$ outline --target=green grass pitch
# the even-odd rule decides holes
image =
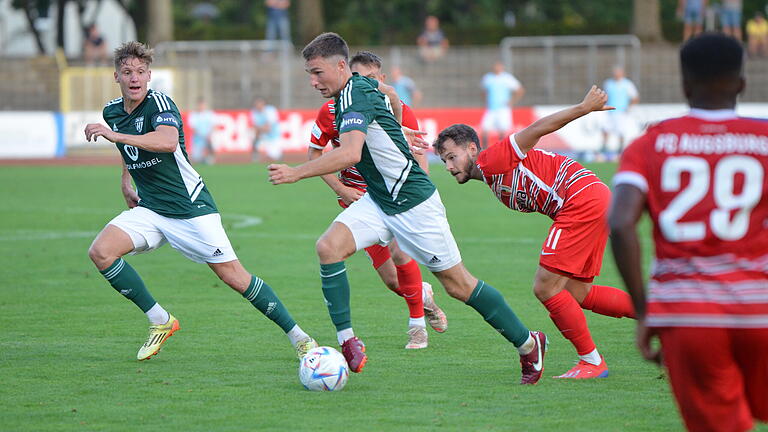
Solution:
[[[223,283],[205,266],[188,261],[168,245],[150,254],[127,258],[144,279],[156,299],[179,318],[183,329],[170,339],[161,353],[147,362],[135,362],[135,354],[146,336],[147,320],[141,312],[112,289],[88,260],[87,249],[97,231],[125,206],[119,190],[119,166],[1,167],[2,201],[0,223],[0,430],[62,431],[67,430],[394,430],[666,431],[683,429],[667,384],[656,367],[641,360],[634,346],[634,322],[587,314],[593,337],[610,366],[610,378],[585,382],[552,380],[551,376],[567,371],[577,358],[572,346],[560,335],[531,291],[532,279],[550,220],[542,215],[514,213],[503,207],[481,181],[459,186],[438,164],[431,167],[466,265],[473,274],[499,288],[528,327],[545,331],[551,340],[543,381],[529,388],[518,385],[520,371],[517,353],[470,308],[452,299],[436,286],[436,299],[450,317],[446,334],[430,333],[430,348],[406,353],[407,309],[403,300],[386,289],[361,253],[348,260],[355,332],[366,342],[370,359],[362,374],[353,374],[342,393],[310,393],[299,384],[294,351],[281,331]],[[269,185],[264,165],[200,166],[200,170],[215,198],[234,247],[245,267],[273,286],[298,322],[322,344],[335,346],[335,333],[322,300],[314,242],[339,211],[331,192],[319,178],[281,186]],[[608,251],[599,283],[617,286],[620,281]],[[615,168],[608,164],[591,166],[607,181]],[[432,274],[423,277],[437,286]]]

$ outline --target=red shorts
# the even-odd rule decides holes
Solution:
[[[391,258],[391,254],[389,248],[386,246],[377,245],[373,245],[364,249],[367,255],[371,261],[375,270],[382,266],[385,262]],[[338,202],[341,207],[346,209],[348,206],[338,197]]]
[[[682,416],[688,429],[692,431],[745,431],[753,428],[753,418],[764,422],[768,421],[768,329],[678,328],[668,327],[658,329],[661,341],[664,362],[669,374],[670,383]]]
[[[554,273],[559,274],[584,282],[591,282],[600,272],[604,252],[609,233],[607,218],[611,197],[611,193],[607,186],[601,183],[596,183],[582,190],[576,195],[568,199],[565,205],[556,216],[541,250],[540,265],[544,268]]]

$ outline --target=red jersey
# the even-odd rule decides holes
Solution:
[[[310,142],[310,147],[321,150],[324,149],[329,142],[335,148],[340,146],[339,136],[335,123],[334,100],[330,99],[327,103],[323,104],[318,113],[314,124],[312,130]],[[355,167],[353,166],[340,171],[339,176],[340,181],[346,186],[365,191],[367,187],[365,180]],[[402,125],[414,130],[419,130],[418,121],[414,113],[404,102],[402,105]]]
[[[690,115],[665,121],[651,128],[624,151],[614,183],[634,185],[647,195],[646,208],[653,222],[655,257],[649,282],[648,326],[678,327],[768,328],[768,193],[768,123],[759,120],[738,118],[732,110],[709,111],[692,109]]]
[[[527,154],[522,152],[514,139],[514,134],[480,152],[476,163],[482,172],[485,181],[502,203],[511,209],[523,212],[539,212],[554,219],[568,200],[572,199],[588,186],[602,182],[593,172],[585,168],[577,162],[565,156],[538,149],[532,149]]]

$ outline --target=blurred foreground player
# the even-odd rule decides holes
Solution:
[[[472,179],[485,181],[501,202],[512,210],[541,213],[554,220],[540,253],[539,267],[535,277],[533,291],[549,312],[551,318],[560,331],[575,347],[580,359],[576,366],[556,378],[583,379],[608,377],[608,369],[591,336],[582,308],[604,315],[620,318],[634,316],[629,295],[616,288],[592,284],[593,278],[599,274],[608,234],[607,213],[610,202],[610,189],[594,174],[570,158],[534,148],[540,138],[559,129],[568,123],[591,112],[612,109],[605,106],[607,95],[594,86],[581,103],[538,120],[518,133],[512,135],[481,152],[477,133],[469,126],[462,124],[453,125],[440,132],[434,144],[436,152],[446,164],[446,168],[461,185]]]
[[[612,245],[616,262],[636,308],[638,318],[637,343],[644,358],[665,364],[672,388],[687,429],[698,431],[744,431],[753,428],[753,419],[768,421],[768,233],[768,122],[735,116],[736,99],[746,86],[743,74],[743,49],[736,39],[717,34],[706,34],[687,41],[680,51],[684,93],[691,108],[687,116],[667,120],[655,125],[628,147],[621,159],[610,216]],[[647,299],[642,275],[640,246],[636,230],[637,221],[646,210],[653,223],[655,257],[651,272]],[[651,340],[658,335],[662,350],[652,349]]]
[[[158,248],[167,242],[190,260],[208,265],[222,281],[241,294],[268,318],[280,326],[296,349],[299,358],[318,344],[298,326],[272,289],[262,280],[246,271],[238,259],[222,226],[221,219],[213,199],[202,179],[189,162],[185,146],[181,116],[175,103],[163,93],[148,89],[153,51],[139,42],[128,42],[115,50],[115,78],[123,96],[108,102],[103,111],[103,119],[110,127],[97,123],[88,124],[85,129],[86,140],[90,141],[102,137],[116,144],[124,162],[122,172],[122,192],[129,208],[110,221],[98,235],[88,250],[90,258],[112,287],[145,312],[150,322],[148,340],[138,349],[137,360],[146,360],[156,354],[168,338],[180,328],[178,320],[155,301],[139,275],[122,257],[127,254],[145,253]],[[131,184],[131,178],[136,185],[136,191]]]
[[[409,310],[409,324],[407,349],[419,349],[428,347],[428,336],[426,329],[425,314],[432,328],[441,333],[447,330],[447,319],[444,313],[435,303],[431,285],[422,281],[418,263],[398,248],[395,240],[387,246],[373,245],[365,249],[374,268],[388,288],[405,299]],[[340,145],[339,138],[335,123],[335,102],[332,98],[320,108],[315,121],[309,146],[309,160],[322,156],[324,148],[330,143],[334,149]],[[323,175],[322,178],[337,195],[339,205],[344,209],[362,197],[367,187],[365,180],[355,167],[351,166],[340,171],[338,177],[332,174]],[[351,57],[350,66],[352,71],[376,80],[381,83],[385,78],[380,57],[370,52],[362,51]],[[402,102],[402,126],[418,131],[418,122],[412,110]],[[426,155],[413,155],[422,169],[427,173],[428,167]]]

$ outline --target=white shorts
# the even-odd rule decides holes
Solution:
[[[603,116],[602,129],[605,133],[615,135],[623,138],[627,136],[631,126],[631,119],[627,112],[609,111],[607,112],[603,112]]]
[[[431,197],[408,211],[391,216],[384,213],[367,193],[337,216],[335,220],[347,226],[353,234],[357,251],[375,244],[386,245],[395,237],[400,249],[433,272],[439,272],[450,268],[461,262],[461,256],[447,220],[445,209],[440,199],[439,193],[435,191]]]
[[[221,263],[236,260],[237,257],[225,232],[221,223],[220,215],[216,213],[185,219],[168,218],[146,208],[137,206],[118,215],[108,223],[119,228],[128,234],[133,242],[134,248],[131,254],[143,253],[155,250],[167,242],[190,260],[200,263]]]
[[[512,130],[512,111],[510,107],[500,108],[492,110],[486,110],[481,121],[481,127],[483,131],[495,131],[508,132]]]

